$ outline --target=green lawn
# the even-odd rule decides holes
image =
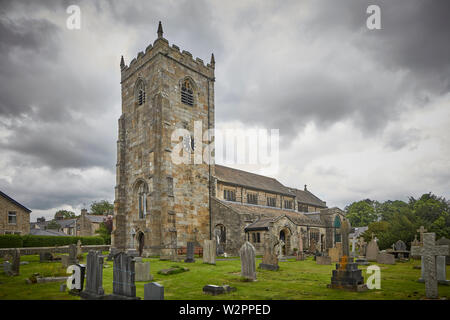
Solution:
[[[291,260],[280,263],[280,271],[257,270],[257,282],[242,282],[240,276],[240,260],[217,261],[217,265],[205,265],[198,257],[195,263],[160,261],[156,258],[148,258],[143,261],[150,261],[151,271],[155,281],[165,286],[165,299],[186,299],[190,300],[201,299],[209,300],[242,299],[274,300],[331,299],[347,299],[351,300],[364,299],[419,299],[424,298],[424,284],[416,282],[420,275],[420,269],[413,269],[413,265],[420,265],[420,261],[413,261],[391,265],[379,265],[381,269],[381,290],[370,290],[366,292],[359,293],[330,289],[326,287],[330,280],[334,265],[326,266],[318,265],[310,258],[305,261],[297,261]],[[35,272],[45,276],[64,274],[60,262],[39,263],[39,256],[22,256],[20,261],[30,261],[30,264],[21,266],[20,275],[15,277],[7,277],[1,268],[0,275],[0,299],[19,299],[66,300],[80,298],[59,291],[60,283],[26,284],[25,280]],[[202,287],[207,284],[221,285],[226,284],[237,288],[237,291],[225,295],[211,296],[202,293]],[[106,293],[112,293],[112,262],[108,261],[104,270],[103,285]],[[191,271],[170,275],[160,275],[156,271],[176,265],[187,267]],[[450,298],[450,286],[439,285],[439,291],[440,297]],[[136,282],[137,296],[143,298],[145,282]],[[362,275],[367,279],[364,265]],[[447,275],[450,271],[447,265]]]

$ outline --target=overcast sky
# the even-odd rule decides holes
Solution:
[[[430,192],[450,199],[450,1],[355,1],[266,1],[262,0],[238,1],[153,1],[1,1],[0,21],[0,189],[32,210],[31,221],[43,215],[49,218],[60,208],[78,212],[95,200],[114,200],[117,124],[121,111],[119,62],[122,54],[127,64],[155,40],[158,21],[162,20],[165,39],[209,63],[212,51],[216,61],[215,103],[216,109],[216,127],[280,129],[280,170],[273,176],[286,185],[303,189],[304,184],[330,206],[344,207],[351,202],[367,198],[381,201],[398,199],[403,200]],[[366,28],[367,8],[371,3],[381,7],[381,31]],[[81,30],[69,30],[66,26],[67,6],[77,4],[81,10]]]

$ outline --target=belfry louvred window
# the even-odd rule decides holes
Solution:
[[[193,106],[194,102],[194,98],[193,91],[190,81],[187,79],[186,78],[183,82],[181,89],[181,102],[188,105]]]
[[[143,80],[141,79],[139,79],[136,85],[136,97],[138,104],[138,105],[142,105],[145,103],[146,99],[145,85]]]

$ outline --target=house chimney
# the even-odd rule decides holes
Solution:
[[[304,191],[309,191],[307,189],[307,185],[305,183],[304,187]]]

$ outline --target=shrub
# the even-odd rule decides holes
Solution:
[[[21,236],[19,235],[14,235],[10,234],[12,235],[0,235],[0,248],[21,248],[23,245],[23,241]]]

